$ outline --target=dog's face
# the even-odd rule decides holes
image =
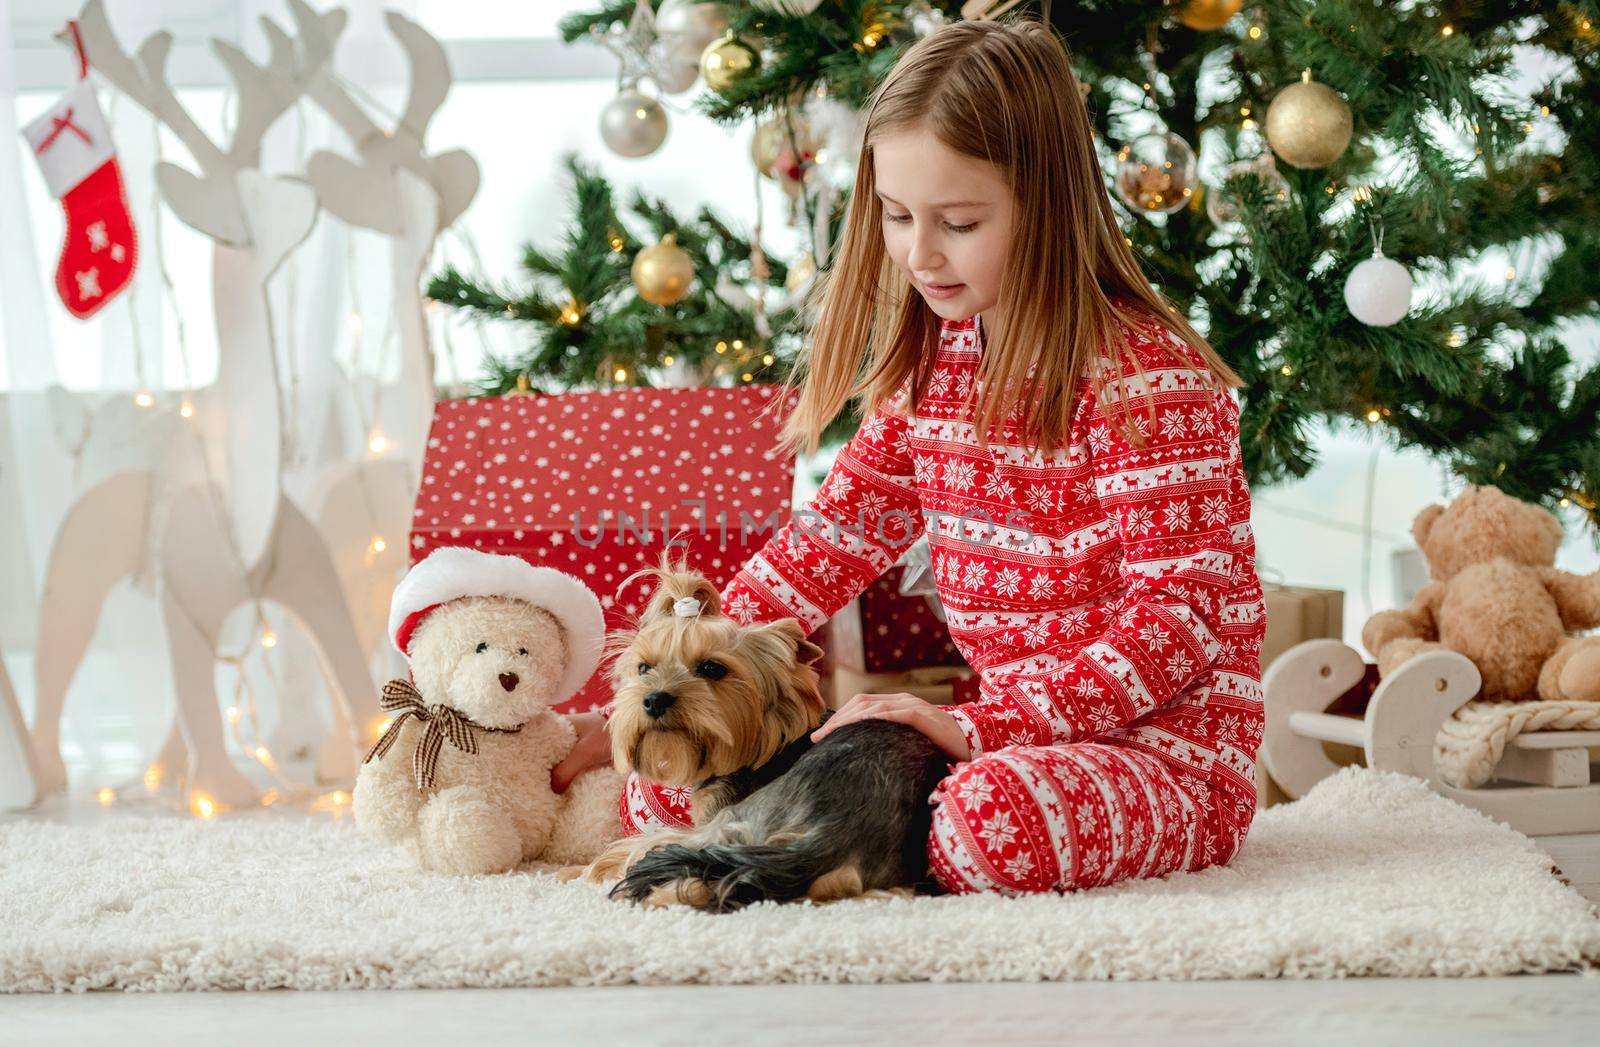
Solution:
[[[745,627],[720,614],[717,588],[697,573],[664,566],[655,573],[661,582],[634,631],[620,634],[612,641],[616,656],[610,670],[613,696],[609,728],[615,765],[666,785],[689,786],[714,775],[762,765],[778,751],[816,727],[822,712],[817,673],[810,665],[822,656],[821,649],[805,640],[805,629],[794,618]],[[692,597],[701,609],[695,617],[678,616],[675,605]]]
[[[449,705],[482,726],[502,728],[520,725],[545,708],[569,658],[564,630],[550,613],[520,600],[498,597],[472,597],[455,600],[429,613],[410,641],[413,680],[426,702]]]

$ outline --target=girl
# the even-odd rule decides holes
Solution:
[[[784,432],[790,448],[815,451],[821,429],[856,395],[868,406],[860,430],[842,450],[809,508],[838,527],[787,525],[750,558],[721,595],[723,612],[747,623],[789,616],[818,628],[926,533],[951,636],[982,684],[975,702],[942,709],[908,694],[855,694],[814,738],[866,716],[912,724],[948,753],[955,766],[938,791],[928,855],[937,880],[950,892],[1065,890],[1228,862],[1240,846],[1255,810],[1254,761],[1263,725],[1258,663],[1265,622],[1238,437],[1237,376],[1146,280],[1115,221],[1093,148],[1089,119],[1064,48],[1048,27],[1034,21],[953,23],[910,47],[870,100],[856,185],[838,255],[825,281],[806,382]],[[622,803],[628,832],[688,823],[680,795],[633,778]],[[596,728],[556,777],[605,758],[604,732]]]

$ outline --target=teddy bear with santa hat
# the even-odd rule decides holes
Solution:
[[[600,663],[605,628],[600,604],[582,581],[552,568],[533,566],[520,558],[464,548],[439,548],[413,567],[394,592],[389,623],[390,639],[410,663],[410,678],[385,684],[382,701],[393,719],[360,766],[352,803],[358,828],[378,842],[399,846],[422,868],[454,874],[501,873],[529,860],[568,865],[587,863],[621,833],[617,809],[624,776],[607,766],[589,770],[558,795],[551,786],[550,771],[576,743],[575,727],[552,707],[576,693]]]

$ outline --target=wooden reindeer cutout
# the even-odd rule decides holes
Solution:
[[[27,741],[28,735],[17,699],[5,667],[3,656],[0,656],[0,811],[27,808],[36,803],[41,794],[39,779]]]
[[[156,33],[140,46],[136,60],[122,51],[108,23],[102,0],[89,0],[80,18],[80,30],[91,64],[102,76],[174,132],[200,165],[200,176],[167,161],[157,165],[156,180],[164,201],[184,223],[213,239],[213,290],[218,338],[218,392],[196,418],[212,457],[211,468],[227,494],[230,524],[243,559],[251,565],[261,558],[274,525],[283,470],[283,427],[272,321],[265,284],[287,255],[309,234],[317,212],[315,193],[299,180],[266,177],[257,172],[261,140],[270,125],[292,106],[331,55],[316,39],[298,49],[280,33],[270,33],[271,59],[266,67],[258,66],[232,45],[213,39],[213,49],[235,83],[239,99],[237,127],[226,149],[213,142],[181,105],[167,80],[166,63],[172,44],[171,33]]]
[[[426,129],[445,99],[452,78],[440,43],[409,18],[391,10],[384,18],[407,57],[410,76],[407,100],[394,128],[381,128],[354,99],[326,62],[309,81],[308,94],[347,135],[358,157],[356,163],[329,151],[317,151],[308,162],[307,177],[324,209],[349,224],[389,235],[391,248],[392,299],[402,351],[400,435],[408,446],[418,447],[427,437],[434,407],[434,363],[427,332],[425,305],[420,291],[423,271],[439,233],[463,212],[477,192],[480,172],[475,160],[461,149],[430,156],[426,151]],[[319,15],[302,0],[289,0],[300,39],[318,53],[331,53],[345,24],[344,11],[336,10]],[[410,457],[412,487],[420,483],[421,454]],[[284,39],[280,31],[266,23],[269,33]]]
[[[236,606],[251,599],[273,599],[297,617],[316,645],[333,693],[334,737],[320,761],[324,773],[352,779],[356,762],[381,714],[331,558],[321,537],[282,492],[282,418],[266,281],[309,232],[318,209],[314,192],[300,181],[264,177],[254,170],[264,132],[293,103],[330,57],[319,39],[296,46],[280,33],[269,33],[272,60],[262,69],[224,41],[212,43],[240,90],[237,131],[226,150],[209,140],[179,103],[164,74],[171,34],[159,33],[140,46],[137,62],[119,49],[99,0],[89,0],[79,26],[93,66],[176,133],[194,155],[203,175],[164,163],[156,175],[163,197],[183,221],[215,240],[213,284],[219,337],[218,384],[197,397],[195,424],[177,426],[148,468],[119,472],[88,487],[69,510],[52,550],[41,607],[37,656],[38,698],[33,739],[41,789],[65,787],[57,737],[66,690],[92,639],[101,606],[116,581],[138,573],[149,556],[159,565],[161,602],[178,702],[178,722],[187,756],[186,789],[224,807],[254,803],[258,792],[226,755],[213,680],[223,622]],[[130,525],[107,529],[106,519]],[[163,758],[176,755],[170,741]]]

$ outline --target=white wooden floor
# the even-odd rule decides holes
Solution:
[[[1535,842],[1551,856],[1560,876],[1589,900],[1600,904],[1600,834],[1589,833],[1571,835],[1536,837]]]
[[[640,988],[393,992],[55,996],[0,998],[0,1043],[45,1047],[114,1044],[120,1047],[167,1047],[174,1043],[256,1045],[337,1043],[340,1047],[523,1043],[554,1044],[979,1044],[1175,1042],[1186,1044],[1381,1044],[1590,1043],[1600,1025],[1600,978],[1566,975],[1474,980],[1350,980],[1326,982],[1090,983],[1049,984]]]

